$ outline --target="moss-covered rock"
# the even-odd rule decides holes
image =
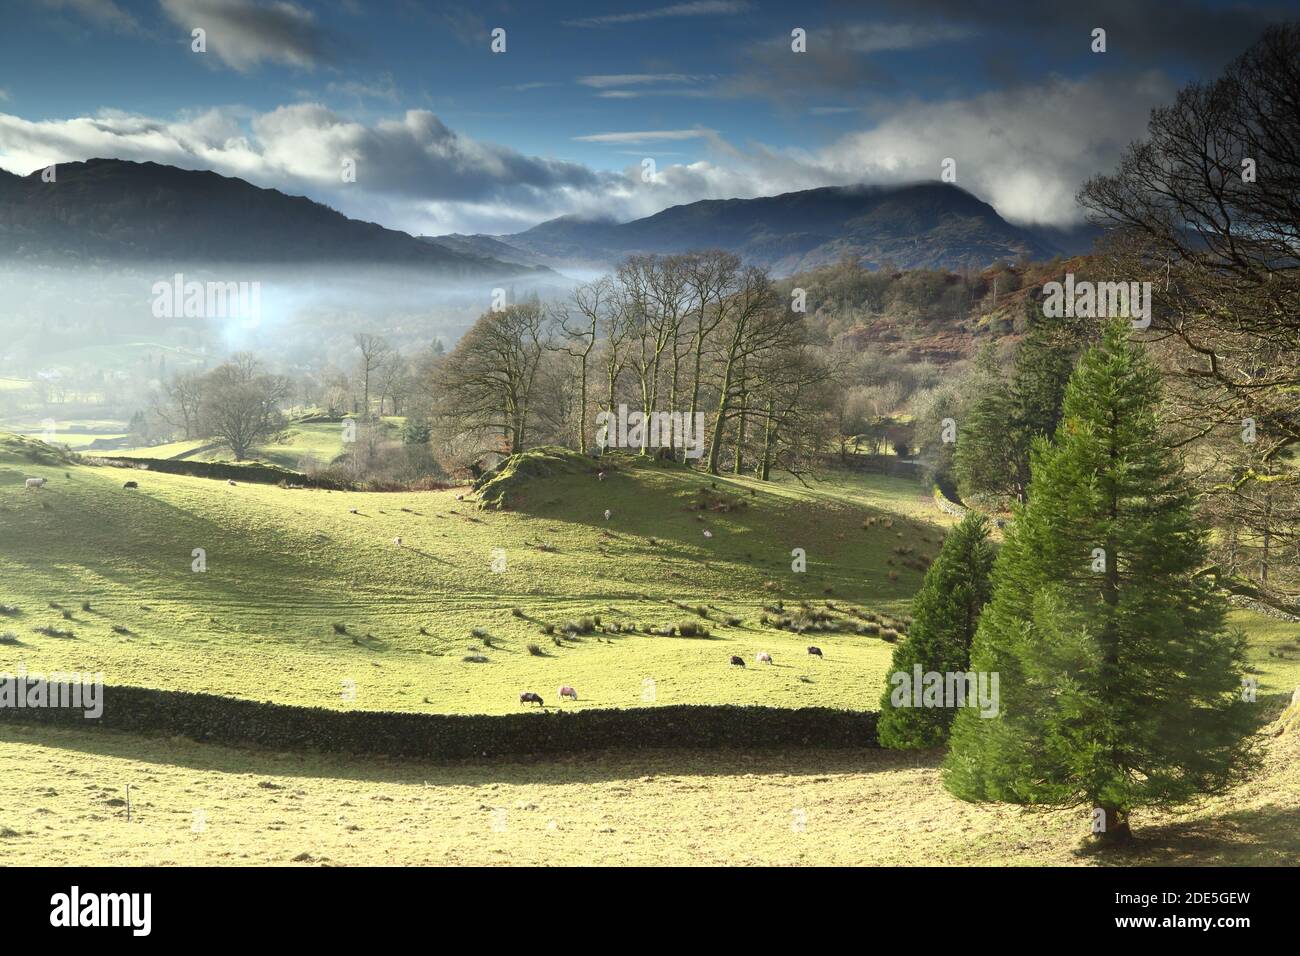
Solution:
[[[595,461],[577,452],[556,446],[541,446],[509,457],[474,481],[473,490],[480,495],[480,507],[493,510],[508,507],[518,507],[526,501],[529,485],[539,479],[593,473],[601,469]]]

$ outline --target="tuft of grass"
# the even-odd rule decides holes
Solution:
[[[73,631],[60,629],[52,625],[44,625],[33,628],[34,632],[41,634],[45,636],[60,638],[71,638],[75,636]]]

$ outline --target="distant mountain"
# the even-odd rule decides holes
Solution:
[[[491,258],[506,262],[524,265],[544,265],[542,257],[522,250],[490,236],[482,235],[449,234],[437,237],[423,236],[417,237],[423,242],[442,247],[459,254]]]
[[[23,178],[0,170],[0,259],[99,260],[134,262],[300,264],[327,262],[364,266],[406,266],[449,278],[494,278],[549,271],[420,240],[408,234],[347,217],[319,203],[207,171],[192,171],[165,165],[105,159],[58,164],[55,183],[43,183],[39,171]]]
[[[492,249],[498,258],[510,255],[500,244],[516,250],[529,261],[553,265],[609,266],[630,252],[674,252],[707,247],[723,247],[782,276],[836,262],[848,255],[873,268],[890,263],[899,268],[983,268],[1002,260],[1044,260],[1067,251],[1049,235],[1009,224],[993,207],[954,185],[930,182],[897,186],[826,187],[752,199],[708,200],[673,207],[651,216],[624,223],[566,217],[550,220],[524,232],[502,236],[453,237],[460,241],[474,240],[484,245],[465,244],[465,248]]]

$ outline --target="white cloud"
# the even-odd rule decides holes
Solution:
[[[138,29],[138,25],[132,16],[125,11],[112,0],[40,0],[47,7],[59,10],[69,10],[97,23],[124,32],[132,32]]]
[[[685,129],[683,130],[662,130],[619,132],[610,132],[572,137],[575,141],[630,145],[659,141],[676,141],[706,137],[717,132],[709,129]]]
[[[566,21],[566,25],[584,27],[599,27],[667,18],[724,15],[731,15],[746,12],[752,8],[751,4],[745,0],[693,0],[693,2],[680,3],[669,6],[621,14],[611,14]]]
[[[197,27],[206,30],[207,55],[213,55],[236,71],[247,72],[265,62],[311,69],[330,58],[330,42],[310,11],[287,0],[260,3],[255,0],[160,0],[161,7],[169,18],[188,33]]]
[[[646,84],[671,83],[691,83],[696,82],[702,78],[693,75],[668,73],[670,74],[617,74],[591,75],[579,77],[577,82],[590,87],[601,88]]]
[[[1082,218],[1072,197],[1088,175],[1113,168],[1126,144],[1142,136],[1150,107],[1173,97],[1173,84],[1159,73],[1136,76],[1109,75],[1083,80],[1050,79],[1037,85],[942,102],[893,102],[873,127],[852,132],[819,147],[777,149],[755,141],[736,146],[706,128],[592,133],[575,139],[638,155],[628,147],[696,141],[706,158],[660,166],[653,182],[643,182],[639,161],[605,172],[578,163],[535,157],[455,132],[430,111],[418,110],[364,124],[316,103],[300,103],[253,115],[226,108],[165,120],[113,111],[62,120],[32,121],[0,112],[0,166],[23,175],[53,163],[100,157],[147,160],[242,177],[257,185],[308,195],[351,215],[415,233],[514,232],[558,215],[613,216],[622,220],[648,215],[675,204],[710,198],[746,198],[820,186],[937,179],[944,157],[957,161],[957,183],[1017,221],[1065,225]],[[339,174],[344,157],[356,160],[357,182],[344,185]]]
[[[883,182],[937,177],[944,157],[957,160],[957,183],[993,205],[1005,217],[1022,222],[1061,224],[1080,222],[1082,216],[1073,199],[1078,188],[1091,174],[1112,169],[1125,145],[1143,135],[1152,106],[1172,99],[1176,88],[1162,73],[1150,72],[1137,76],[1108,75],[1078,80],[1051,78],[1037,84],[939,103],[900,104],[872,129],[848,134],[819,153],[817,161],[831,178]]]

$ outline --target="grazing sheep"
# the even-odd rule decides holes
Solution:
[[[354,515],[358,514],[358,509],[354,508],[350,508],[352,509],[349,509],[349,513]]]
[[[570,686],[566,685],[559,688],[558,693],[561,699],[568,697],[576,702],[578,699],[577,690]]]
[[[26,478],[25,483],[25,490],[32,489],[41,489],[47,482],[47,478]]]
[[[708,530],[703,530],[703,534],[706,539],[713,537],[712,532]]]
[[[129,480],[124,483],[123,488],[126,489],[138,489],[138,482],[133,480]]]
[[[765,651],[759,651],[756,656],[756,663],[763,663],[772,664],[773,662],[770,653]]]
[[[597,476],[598,480],[602,481],[605,480],[606,475],[604,471],[598,471]]]
[[[606,509],[604,513],[604,517],[607,522],[612,514],[611,510]]]
[[[532,692],[525,692],[521,694],[519,699],[521,704],[532,702],[544,707],[544,701],[540,696]]]
[[[403,542],[401,536],[394,537],[394,545],[399,549],[403,547]]]
[[[815,646],[809,646],[807,649],[807,653],[810,655],[821,657],[823,656],[823,652],[819,647]]]
[[[730,664],[736,666],[744,667],[745,665],[744,659],[736,655],[732,655],[730,659]]]
[[[232,479],[228,479],[227,483],[228,483],[229,486],[236,486],[236,482]]]

